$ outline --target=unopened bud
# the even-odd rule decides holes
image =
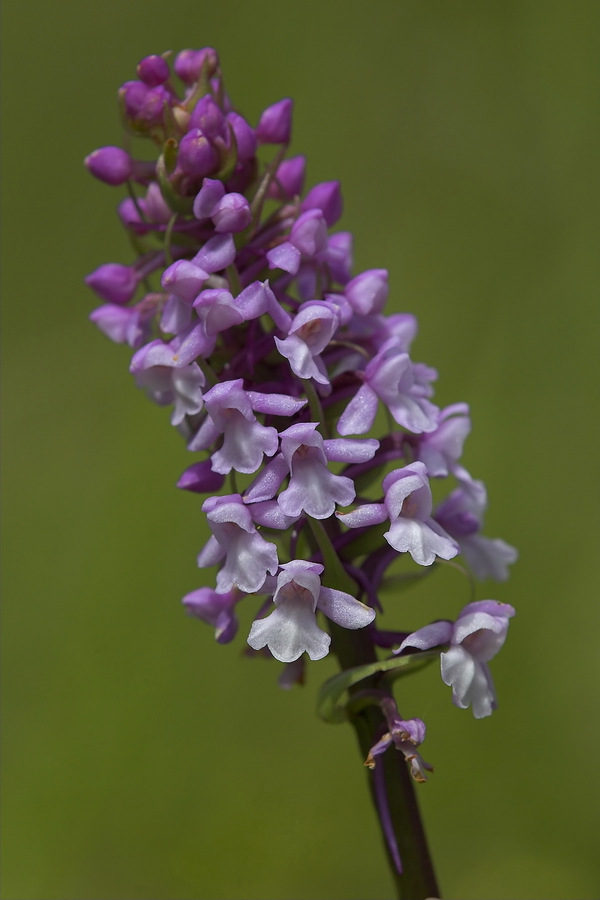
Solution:
[[[199,294],[208,278],[209,274],[201,268],[186,260],[178,260],[166,269],[162,275],[161,284],[165,290],[179,297],[187,303],[192,303]]]
[[[351,278],[353,262],[352,251],[352,245],[353,241],[351,232],[338,232],[328,237],[327,260],[330,273],[333,279],[340,284],[346,284]]]
[[[383,269],[366,270],[354,278],[345,285],[344,293],[354,310],[360,315],[369,315],[381,312],[386,302],[389,290],[388,283],[388,271]]]
[[[190,85],[198,80],[203,64],[206,66],[206,75],[210,78],[216,72],[219,63],[217,51],[212,48],[204,48],[199,50],[187,49],[180,52],[175,59],[174,70],[178,77],[185,83]]]
[[[218,106],[210,95],[206,95],[199,100],[191,114],[189,125],[190,129],[199,128],[205,136],[211,140],[224,136],[224,132],[225,118]]]
[[[320,209],[323,213],[326,222],[329,227],[333,226],[338,220],[342,214],[343,204],[339,181],[329,181],[315,185],[308,193],[301,205],[301,210],[316,209]]]
[[[86,157],[84,161],[89,172],[101,181],[114,186],[122,184],[132,175],[133,168],[132,159],[127,152],[116,146],[105,146],[94,151]]]
[[[242,116],[235,112],[229,112],[226,117],[232,128],[235,136],[238,152],[237,157],[239,162],[244,162],[251,159],[255,156],[257,143],[256,136],[254,130]]]
[[[302,254],[308,257],[312,257],[323,252],[327,246],[327,227],[321,210],[312,209],[301,214],[292,227],[289,240]]]
[[[216,169],[219,159],[217,152],[199,128],[195,128],[183,137],[179,145],[178,164],[181,170],[187,175],[194,178],[201,178],[210,174]]]
[[[223,197],[225,193],[225,189],[222,182],[216,179],[205,178],[201,189],[194,200],[193,211],[196,218],[203,220],[211,217],[213,211],[218,203]]]
[[[86,284],[105,301],[122,305],[130,301],[136,292],[138,281],[137,273],[131,268],[122,264],[108,263],[101,266],[84,279]]]
[[[193,464],[185,470],[179,479],[176,486],[179,488],[197,493],[214,493],[220,491],[225,481],[225,476],[212,471],[211,460],[209,459],[203,461]]]
[[[304,183],[306,159],[302,154],[283,161],[278,167],[275,178],[271,183],[269,187],[268,196],[274,199],[287,200],[291,200],[296,196],[302,193]]]
[[[245,197],[238,193],[228,193],[219,201],[216,208],[212,213],[212,219],[215,225],[215,230],[218,232],[236,233],[244,230],[250,223],[252,216],[249,204]]]
[[[124,101],[125,114],[131,126],[137,130],[143,131],[162,123],[165,103],[170,104],[171,96],[162,85],[152,88],[140,81],[130,81],[122,85],[119,92]]]
[[[256,132],[259,143],[267,143],[282,144],[289,143],[291,135],[291,122],[293,103],[293,99],[284,99],[263,110]]]
[[[156,87],[164,83],[168,80],[170,73],[169,65],[162,56],[154,55],[150,55],[141,60],[137,67],[137,74],[141,81],[151,88]]]
[[[172,215],[172,212],[166,203],[163,197],[159,186],[156,182],[152,182],[149,186],[145,198],[144,209],[149,219],[153,222],[158,223],[167,224]]]

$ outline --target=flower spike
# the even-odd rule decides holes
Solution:
[[[204,494],[201,510],[211,535],[196,557],[199,568],[217,567],[214,585],[195,588],[182,599],[187,613],[212,627],[218,643],[229,644],[238,633],[238,610],[255,607],[245,651],[284,663],[278,682],[285,689],[304,683],[312,664],[335,652],[343,669],[333,680],[341,718],[348,717],[361,737],[388,853],[398,878],[409,878],[401,896],[439,897],[431,867],[416,873],[426,851],[418,828],[409,828],[415,808],[401,821],[407,787],[405,760],[414,781],[423,782],[431,770],[418,751],[426,733],[422,719],[401,717],[391,687],[393,679],[438,657],[455,705],[484,718],[496,708],[497,699],[488,664],[504,644],[513,607],[490,600],[469,602],[455,621],[441,620],[416,629],[383,622],[382,587],[399,586],[386,605],[396,619],[402,612],[400,591],[460,554],[477,578],[505,579],[518,553],[508,543],[481,535],[487,503],[486,487],[466,471],[460,458],[472,424],[466,403],[454,403],[441,409],[434,402],[435,369],[412,359],[418,321],[411,313],[387,308],[394,281],[376,258],[365,271],[354,272],[352,234],[334,230],[344,211],[340,181],[331,179],[305,189],[306,157],[288,156],[294,103],[289,97],[269,105],[252,125],[228,98],[217,51],[208,47],[143,57],[135,78],[119,88],[125,146],[103,146],[88,154],[84,164],[95,178],[122,191],[117,213],[138,259],[100,264],[84,281],[102,301],[89,318],[111,340],[133,348],[130,370],[137,384],[156,405],[171,407],[170,419],[193,457],[176,484],[190,495]],[[157,147],[154,160],[134,158],[129,151],[131,134]]]

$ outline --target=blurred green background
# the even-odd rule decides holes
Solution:
[[[230,95],[254,124],[263,107],[287,95],[296,99],[293,151],[307,153],[309,182],[340,177],[347,205],[341,225],[355,232],[356,268],[389,267],[392,287],[390,310],[413,311],[421,323],[414,356],[440,369],[437,402],[469,401],[474,424],[464,463],[489,486],[487,534],[516,544],[522,555],[509,583],[482,585],[478,593],[518,607],[505,649],[492,665],[501,708],[487,721],[455,708],[434,667],[403,686],[400,702],[405,716],[421,715],[429,724],[424,754],[437,770],[418,790],[445,898],[597,898],[600,894],[598,855],[598,601],[597,596],[598,416],[595,392],[598,361],[598,149],[600,3],[545,0],[319,2],[106,0],[102,3],[8,1],[4,11],[4,481],[5,677],[4,899],[9,900],[378,900],[394,897],[353,736],[348,726],[326,726],[314,716],[315,689],[335,670],[330,659],[311,666],[308,687],[284,693],[276,687],[278,664],[242,658],[243,636],[227,647],[216,646],[211,629],[183,615],[179,598],[211,577],[195,568],[195,555],[205,539],[199,499],[173,489],[189,458],[167,415],[139,394],[127,372],[129,352],[108,342],[86,319],[96,302],[81,278],[102,262],[132,259],[113,209],[123,194],[89,178],[80,161],[92,148],[120,141],[115,94],[145,54],[209,45],[219,49]],[[454,616],[469,597],[461,576],[449,569],[396,605],[395,624],[416,628],[437,615]]]

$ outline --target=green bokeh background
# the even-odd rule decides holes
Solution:
[[[95,300],[80,280],[101,262],[132,258],[113,211],[121,192],[91,180],[80,163],[86,152],[120,140],[114,93],[146,53],[208,45],[218,47],[233,101],[255,123],[261,108],[287,95],[296,99],[293,151],[307,153],[309,182],[340,177],[347,205],[342,225],[355,233],[356,268],[389,267],[392,287],[390,309],[413,311],[421,323],[414,356],[439,368],[438,403],[469,401],[474,425],[464,463],[489,486],[487,533],[519,546],[521,557],[508,584],[485,584],[478,592],[518,607],[507,645],[493,665],[501,708],[487,721],[455,708],[434,668],[402,687],[401,709],[428,721],[426,755],[437,771],[419,793],[445,898],[597,898],[600,894],[598,855],[598,415],[597,411],[599,3],[546,0],[421,0],[417,2],[239,2],[106,0],[102,3],[8,1],[4,13],[4,88],[5,687],[4,900],[379,900],[394,896],[351,729],[324,725],[314,717],[315,689],[335,670],[331,660],[312,665],[308,687],[284,693],[275,686],[277,665],[241,657],[242,638],[227,647],[216,646],[210,629],[182,614],[178,599],[208,576],[195,568],[195,555],[205,538],[199,500],[173,488],[189,459],[165,412],[144,400],[127,374],[128,350],[112,345],[86,320]],[[468,597],[461,576],[448,568],[426,589],[402,596],[394,613],[397,623],[415,628],[437,615],[454,616]]]

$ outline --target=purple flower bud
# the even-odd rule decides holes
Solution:
[[[135,119],[142,108],[149,92],[149,87],[142,82],[133,80],[124,83],[119,90],[119,94],[124,103],[126,116],[131,119]]]
[[[269,187],[268,196],[273,199],[290,200],[302,193],[304,183],[306,158],[302,155],[299,155],[283,161],[278,168],[274,180]]]
[[[229,291],[222,289],[209,289],[201,292],[193,304],[206,330],[207,335],[213,336],[227,329],[244,321],[243,313],[238,307]]]
[[[158,86],[150,90],[146,99],[141,115],[144,121],[150,126],[162,124],[165,104],[170,106],[172,102],[172,95],[162,86]]]
[[[301,209],[304,211],[311,209],[320,209],[322,212],[328,227],[333,226],[338,220],[342,214],[343,204],[339,181],[328,181],[314,186],[309,192],[301,205]]]
[[[212,173],[218,164],[218,154],[200,129],[196,128],[187,133],[179,143],[178,165],[184,173],[194,178],[200,178]]]
[[[300,251],[302,255],[309,258],[317,257],[327,249],[327,230],[323,215],[319,209],[312,209],[301,214],[292,227],[289,239],[292,244]]]
[[[188,260],[178,260],[166,269],[163,274],[161,280],[162,287],[167,291],[178,296],[187,303],[192,303],[200,293],[205,282],[209,278],[208,273]]]
[[[185,596],[182,601],[189,613],[215,627],[215,637],[218,643],[228,643],[234,638],[238,627],[238,622],[234,610],[235,605],[245,595],[235,587],[229,592],[221,594],[209,588],[204,587],[190,593]]]
[[[249,204],[245,197],[238,193],[228,193],[218,203],[212,214],[212,219],[215,225],[215,230],[218,232],[236,233],[244,230],[251,221],[252,216]]]
[[[226,117],[227,120],[233,129],[237,145],[238,153],[238,162],[244,162],[250,160],[255,156],[257,143],[256,135],[252,128],[242,116],[235,112],[229,112]]]
[[[159,186],[156,182],[152,182],[148,187],[147,193],[144,202],[144,210],[151,222],[167,224],[172,216],[172,212],[164,200]]]
[[[364,271],[347,283],[344,292],[348,300],[356,312],[360,315],[369,315],[381,312],[386,302],[389,290],[388,283],[388,272],[384,268]]]
[[[351,278],[351,272],[353,263],[352,254],[352,234],[348,232],[339,232],[329,236],[326,257],[330,272],[334,280],[341,284],[346,284]]]
[[[221,180],[205,178],[201,189],[194,200],[193,211],[196,218],[203,220],[210,218],[217,204],[223,197],[226,191]]]
[[[99,329],[112,340],[117,343],[126,343],[128,330],[130,324],[135,315],[134,309],[128,308],[124,308],[115,304],[106,304],[94,310],[90,315],[90,320],[96,324]]]
[[[137,233],[146,233],[147,229],[142,222],[135,203],[129,196],[120,202],[117,207],[118,214],[122,222],[126,228],[135,228]],[[145,212],[145,202],[142,198],[138,198],[138,204],[141,210]]]
[[[225,269],[234,262],[236,254],[236,250],[234,242],[230,235],[226,234],[215,235],[207,241],[196,255],[192,258],[191,262],[209,273],[219,272]]]
[[[208,77],[211,77],[217,69],[219,63],[217,51],[212,48],[204,48],[199,50],[187,49],[180,52],[175,59],[174,70],[178,77],[185,83],[190,85],[198,80],[203,65],[206,60],[206,69]]]
[[[151,88],[156,87],[164,83],[168,80],[170,73],[168,64],[163,57],[156,55],[150,55],[141,60],[137,67],[137,74],[141,81]]]
[[[193,464],[184,471],[178,481],[176,487],[197,493],[215,493],[220,491],[225,481],[225,476],[218,473],[212,470],[211,460],[207,459]]]
[[[162,298],[161,294],[151,294],[146,295],[140,302],[131,307],[125,307],[111,303],[102,306],[94,310],[90,315],[90,320],[107,336],[116,343],[127,343],[134,348],[138,348],[149,338],[151,329],[151,322],[155,315]]]
[[[192,320],[192,311],[191,306],[175,294],[168,296],[163,306],[160,321],[160,328],[163,332],[171,334],[178,335],[188,330]]]
[[[84,163],[92,175],[108,184],[116,186],[124,183],[131,176],[133,166],[131,157],[127,152],[116,146],[107,146],[95,150],[85,158]]]
[[[165,103],[170,104],[171,96],[167,90],[160,85],[154,88],[150,88],[141,81],[131,81],[125,83],[120,89],[119,94],[123,98],[125,107],[125,114],[131,125],[141,131],[162,124]]]
[[[138,281],[137,273],[131,268],[121,264],[109,263],[102,265],[84,279],[86,284],[105,301],[122,305],[130,301],[136,292]]]
[[[190,129],[199,128],[205,136],[211,140],[224,136],[225,117],[211,96],[207,94],[199,100],[191,114],[189,125]]]
[[[263,112],[256,130],[256,133],[259,143],[269,143],[280,144],[289,143],[291,135],[291,120],[293,104],[293,100],[289,99],[284,99],[266,108]]]

